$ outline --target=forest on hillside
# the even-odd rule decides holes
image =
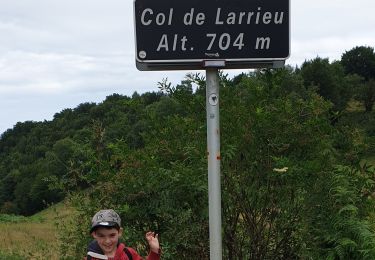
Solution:
[[[375,259],[375,172],[374,168],[375,144],[375,53],[372,47],[360,46],[344,53],[340,61],[331,62],[327,59],[318,57],[303,63],[301,67],[277,69],[263,69],[241,74],[232,79],[220,72],[223,225],[224,253],[226,259]],[[109,95],[102,103],[83,103],[72,109],[67,109],[55,114],[53,120],[41,122],[27,121],[18,123],[0,136],[0,213],[30,215],[64,199],[69,200],[78,213],[74,227],[62,226],[62,255],[69,259],[76,259],[84,254],[90,217],[100,208],[115,208],[125,220],[126,239],[141,242],[144,230],[151,229],[160,233],[165,259],[189,259],[192,255],[200,259],[208,259],[208,233],[205,80],[201,74],[187,74],[180,84],[174,86],[165,79],[160,79],[158,92],[135,93],[130,97],[118,94]],[[133,245],[144,252],[145,244]]]

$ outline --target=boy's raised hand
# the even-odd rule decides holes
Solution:
[[[149,245],[151,251],[156,252],[154,253],[159,253],[160,247],[158,238],[158,234],[155,234],[155,232],[151,232],[151,231],[146,233],[146,239]]]

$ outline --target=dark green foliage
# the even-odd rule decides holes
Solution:
[[[359,85],[358,88],[359,88],[358,93],[355,97],[356,98],[364,103],[365,109],[368,112],[372,111],[375,101],[375,77]]]
[[[274,71],[259,71],[253,74],[244,75],[234,83],[221,73],[221,100],[223,216],[224,259],[370,259],[374,256],[374,239],[369,217],[373,209],[373,201],[368,197],[374,190],[374,171],[370,168],[357,168],[359,160],[348,160],[348,156],[360,157],[361,145],[354,146],[354,137],[340,124],[336,126],[331,123],[331,104],[315,93],[313,89],[306,89],[298,75],[288,68]],[[72,196],[71,201],[79,211],[77,221],[82,222],[76,230],[71,230],[63,237],[67,246],[74,236],[77,241],[75,247],[65,251],[67,256],[78,257],[84,253],[84,245],[88,239],[89,219],[99,208],[116,208],[124,220],[125,240],[144,254],[148,253],[143,238],[145,232],[150,229],[159,232],[165,259],[208,259],[208,240],[207,183],[205,150],[205,115],[200,75],[190,75],[189,79],[199,86],[196,92],[186,91],[190,84],[173,87],[165,82],[161,84],[161,89],[169,94],[147,107],[140,120],[147,122],[148,130],[142,134],[144,144],[142,149],[133,150],[126,140],[110,140],[105,137],[106,131],[101,127],[92,128],[95,140],[88,149],[94,151],[86,160],[92,166],[82,165],[73,171],[80,173],[70,177],[90,183],[90,189]],[[338,146],[345,139],[346,144]]]
[[[7,213],[15,213],[30,215],[44,208],[51,203],[61,200],[66,195],[51,183],[56,178],[63,178],[68,176],[69,171],[77,165],[77,161],[81,163],[86,161],[89,151],[84,149],[86,144],[92,142],[92,130],[94,124],[99,124],[107,130],[104,138],[111,140],[126,140],[130,148],[137,149],[144,147],[143,132],[148,129],[147,122],[141,120],[145,107],[159,101],[165,94],[159,93],[145,93],[136,100],[128,97],[116,94],[109,96],[102,104],[84,103],[73,109],[67,109],[55,114],[53,121],[17,123],[15,127],[3,133],[0,140],[0,212]],[[82,181],[79,186],[82,188],[88,186]]]
[[[309,234],[312,239],[308,249],[310,251],[308,255],[312,255],[316,258],[335,259],[373,259],[375,252],[375,245],[374,234],[370,223],[368,212],[373,210],[374,202],[371,194],[374,189],[374,170],[366,166],[356,169],[346,166],[337,166],[331,175],[325,173],[317,175],[317,182],[320,185],[315,187],[314,191],[309,198],[308,202],[315,201],[321,198],[321,194],[326,194],[326,198],[319,203],[316,207],[310,207],[306,213],[310,215]]]
[[[344,53],[342,56],[341,62],[343,65],[347,74],[356,74],[362,77],[367,81],[372,78],[373,80],[375,77],[375,55],[373,47],[365,46],[358,46]]]
[[[340,63],[318,58],[304,63],[301,69],[259,70],[230,79],[220,72],[221,139],[223,218],[223,251],[225,259],[375,259],[374,247],[374,168],[362,163],[364,156],[373,156],[374,144],[373,113],[349,112],[344,110],[356,84],[361,83],[359,76],[346,75]],[[199,74],[189,74],[180,84],[173,86],[165,79],[159,83],[160,92],[140,94],[134,93],[131,98],[117,94],[109,95],[101,104],[85,103],[74,109],[66,109],[56,115],[52,121],[19,123],[0,137],[0,200],[1,212],[29,215],[48,204],[66,198],[77,211],[71,222],[60,226],[61,259],[80,259],[84,254],[87,243],[90,239],[88,232],[92,215],[101,208],[114,208],[121,214],[125,231],[124,238],[129,246],[134,247],[144,255],[148,254],[143,234],[150,229],[160,234],[164,259],[209,259],[208,238],[205,79]]]
[[[345,109],[348,102],[352,95],[352,86],[358,84],[359,81],[349,76],[345,76],[344,69],[339,62],[330,63],[328,59],[323,59],[318,57],[313,60],[309,61],[305,61],[302,66],[300,72],[306,87],[316,87],[319,94],[334,104],[334,109],[341,111]]]
[[[355,94],[355,98],[364,103],[365,109],[368,112],[372,111],[375,100],[375,53],[373,47],[364,46],[360,46],[354,48],[349,51],[345,52],[342,56],[341,62],[347,74],[354,74],[358,75],[363,78],[363,82],[361,84],[357,84]]]

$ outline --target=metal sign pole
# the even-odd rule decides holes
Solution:
[[[207,119],[207,139],[208,161],[208,178],[209,212],[209,222],[210,244],[210,260],[222,260],[222,240],[221,227],[222,223],[221,214],[221,195],[220,172],[220,137],[219,114],[219,87],[218,68],[206,68],[206,97]]]

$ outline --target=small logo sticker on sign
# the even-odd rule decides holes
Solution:
[[[209,97],[209,101],[210,105],[215,106],[218,104],[218,98],[217,94],[213,93],[215,94],[211,94]]]

